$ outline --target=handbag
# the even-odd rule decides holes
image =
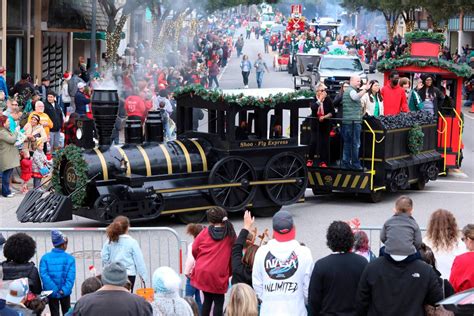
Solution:
[[[154,289],[152,288],[147,288],[144,280],[140,277],[141,282],[143,287],[136,290],[136,295],[137,295],[143,298],[150,303],[154,301]]]
[[[41,168],[40,167],[39,171],[42,176],[44,176],[48,174],[49,174],[49,168],[45,166]]]

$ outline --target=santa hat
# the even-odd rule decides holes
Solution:
[[[70,78],[71,77],[69,72],[65,72],[63,75],[63,79],[65,80],[69,80]]]

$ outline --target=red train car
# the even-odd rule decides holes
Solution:
[[[416,33],[410,33],[406,38],[407,42],[410,46],[410,56],[382,61],[378,66],[379,71],[383,71],[385,84],[389,81],[389,74],[395,70],[400,74],[400,77],[409,77],[412,85],[417,86],[413,83],[421,76],[431,75],[434,78],[433,85],[439,88],[445,95],[444,101],[438,107],[438,137],[437,148],[444,158],[444,168],[443,172],[447,172],[451,168],[460,168],[463,157],[463,143],[462,141],[464,124],[462,110],[462,89],[464,79],[472,76],[472,69],[466,65],[460,65],[438,58],[442,46],[443,38],[442,34],[423,32]]]

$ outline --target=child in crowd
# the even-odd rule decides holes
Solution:
[[[76,275],[75,260],[73,256],[65,252],[68,244],[68,239],[60,231],[54,230],[51,233],[52,243],[54,247],[51,252],[46,253],[41,259],[40,264],[40,274],[44,291],[54,291],[49,297],[49,308],[52,316],[60,316],[60,305],[63,315],[67,313],[71,307],[70,298],[74,284]]]
[[[32,161],[28,150],[27,149],[20,151],[20,158],[21,178],[23,181],[23,183],[21,187],[21,192],[25,194],[28,190],[28,183],[32,177]]]
[[[201,297],[200,296],[200,291],[192,286],[190,277],[194,268],[195,262],[192,252],[193,242],[188,244],[187,255],[185,263],[184,272],[186,279],[185,296],[195,297],[194,298],[198,307],[199,311],[202,309]],[[200,224],[191,223],[193,224],[187,224],[186,231],[187,234],[193,237],[193,241],[199,234],[203,230],[204,226]]]
[[[80,117],[79,116],[78,114],[74,112],[75,113],[71,113],[67,122],[64,126],[64,147],[70,144],[75,144],[76,142],[76,119]]]
[[[36,147],[33,156],[32,169],[32,173],[34,188],[38,188],[41,184],[42,179],[48,176],[51,168],[51,161],[48,160],[44,152],[44,144],[40,139],[36,143]]]
[[[232,275],[231,270],[231,254],[232,246],[236,238],[236,234],[233,225],[228,219],[226,210],[220,207],[213,207],[207,211],[207,219],[209,223],[209,227],[203,229],[193,242],[192,253],[196,261],[194,269],[191,275],[191,284],[202,291],[204,295],[204,300],[202,308],[202,316],[209,316],[212,304],[214,304],[213,315],[219,316],[223,315],[224,296],[228,289],[229,283],[229,279]]]
[[[408,196],[400,196],[395,203],[394,215],[386,221],[381,231],[380,239],[385,244],[385,248],[381,252],[389,256],[396,261],[400,261],[405,260],[409,256],[419,254],[414,258],[416,259],[420,257],[418,250],[421,247],[422,241],[421,231],[416,221],[412,216],[413,210],[413,202]]]
[[[151,304],[153,309],[153,315],[170,316],[180,315],[181,316],[194,316],[191,306],[179,295],[179,291],[181,283],[181,278],[171,267],[164,266],[155,270],[152,277],[152,281],[154,292],[154,300]]]
[[[172,136],[171,132],[170,119],[169,113],[165,110],[166,105],[165,101],[160,101],[159,104],[159,108],[158,110],[160,111],[162,118],[163,127],[165,132],[165,138],[167,141],[171,140]]]

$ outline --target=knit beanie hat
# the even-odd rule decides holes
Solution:
[[[124,286],[127,283],[128,279],[127,271],[125,267],[119,262],[114,262],[110,264],[106,266],[105,266],[102,272],[101,279],[103,284],[106,285]]]
[[[178,293],[181,282],[179,275],[171,268],[166,266],[164,266],[155,270],[152,279],[152,283],[155,294],[167,294]]]
[[[52,232],[51,230],[51,237],[54,248],[63,244],[67,241],[66,237],[61,232],[57,230],[53,230]]]

